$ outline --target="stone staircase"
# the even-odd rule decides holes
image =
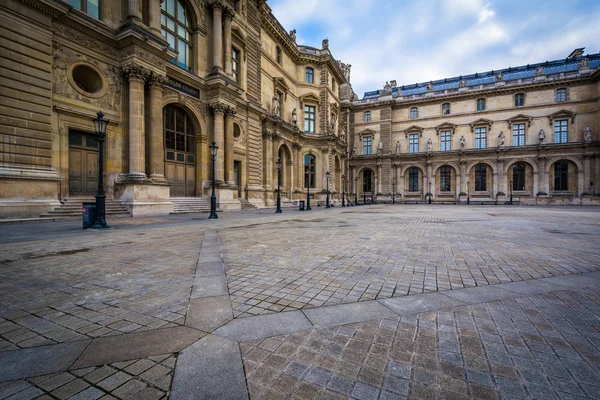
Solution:
[[[257,210],[256,206],[244,199],[239,199],[239,200],[241,204],[241,209],[242,211],[253,210]]]
[[[174,211],[172,214],[199,213],[210,212],[210,198],[190,197],[171,197],[170,201],[171,200],[174,205]]]
[[[76,198],[70,198],[59,207],[56,208],[41,215],[42,218],[57,219],[80,219],[82,215],[82,203],[87,202],[95,203],[95,197],[78,197]],[[106,215],[113,217],[126,217],[131,216],[127,210],[119,201],[106,199]]]

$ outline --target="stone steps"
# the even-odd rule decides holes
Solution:
[[[257,210],[257,207],[251,203],[249,201],[240,199],[241,207],[241,209],[242,211]]]
[[[181,197],[183,198],[171,198],[171,200],[174,205],[174,210],[172,214],[199,213],[210,212],[210,198]]]
[[[75,199],[70,199],[59,207],[41,215],[41,218],[52,219],[60,218],[61,219],[81,219],[83,203],[95,202],[95,198],[77,198]],[[106,215],[111,217],[120,216],[124,217],[130,215],[128,211],[119,201],[106,199]]]

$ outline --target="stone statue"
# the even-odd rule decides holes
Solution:
[[[538,140],[539,144],[541,144],[545,141],[546,137],[546,134],[544,130],[542,129],[541,128],[538,134]]]
[[[355,145],[351,151],[351,156],[352,156],[356,155],[357,151],[356,147]]]
[[[399,141],[397,141],[395,154],[397,155],[395,156],[399,156],[401,153],[401,145]]]
[[[322,49],[327,50],[329,47],[329,39],[323,39],[322,44]]]
[[[461,136],[460,139],[460,148],[463,149],[465,148],[465,144],[466,140],[464,136]]]
[[[378,145],[377,154],[383,154],[383,142],[380,140],[379,139]]]
[[[499,147],[503,147],[505,143],[505,136],[502,130],[498,136],[499,142]]]
[[[290,30],[289,35],[291,39],[295,44],[296,40],[296,30],[294,29],[292,30]]]
[[[390,84],[386,80],[386,82],[383,88],[380,93],[382,94],[380,95],[388,95],[392,94],[392,88]]]
[[[427,142],[427,152],[431,152],[433,148],[433,144],[431,138],[429,138]]]
[[[275,116],[279,116],[280,114],[280,102],[278,97],[275,93],[272,100],[273,109],[272,110],[272,114]]]
[[[584,143],[591,143],[592,141],[592,133],[590,128],[587,124],[583,131]]]
[[[351,65],[349,64],[344,63],[340,60],[338,60],[338,63],[346,81],[349,82],[350,82],[350,75]]]
[[[330,123],[330,130],[332,134],[335,134],[336,121],[335,118],[332,117]]]
[[[294,108],[292,112],[291,119],[291,121],[293,125],[297,125],[298,118],[296,108]]]

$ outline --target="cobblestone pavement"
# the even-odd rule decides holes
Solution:
[[[536,296],[511,299],[393,318],[278,336],[242,343],[241,348],[251,399],[280,399],[289,397],[303,399],[439,399],[558,399],[600,398],[600,287],[584,290],[554,292]]]
[[[99,367],[92,367],[35,377],[24,380],[12,381],[0,383],[0,399],[10,398],[29,399],[66,399],[89,400],[102,399],[102,400],[121,399],[157,400],[166,398],[170,388],[176,360],[176,355],[166,354],[147,358],[109,364]]]
[[[275,223],[258,223],[220,232],[234,313],[237,317],[430,292],[563,275],[595,270],[600,267],[598,243],[600,232],[600,213],[580,211],[569,209],[485,207],[473,208],[450,206],[388,206],[342,209],[330,217],[296,218]]]

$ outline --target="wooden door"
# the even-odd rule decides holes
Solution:
[[[69,131],[69,196],[92,196],[97,193],[98,177],[98,142],[95,134],[75,131]]]

